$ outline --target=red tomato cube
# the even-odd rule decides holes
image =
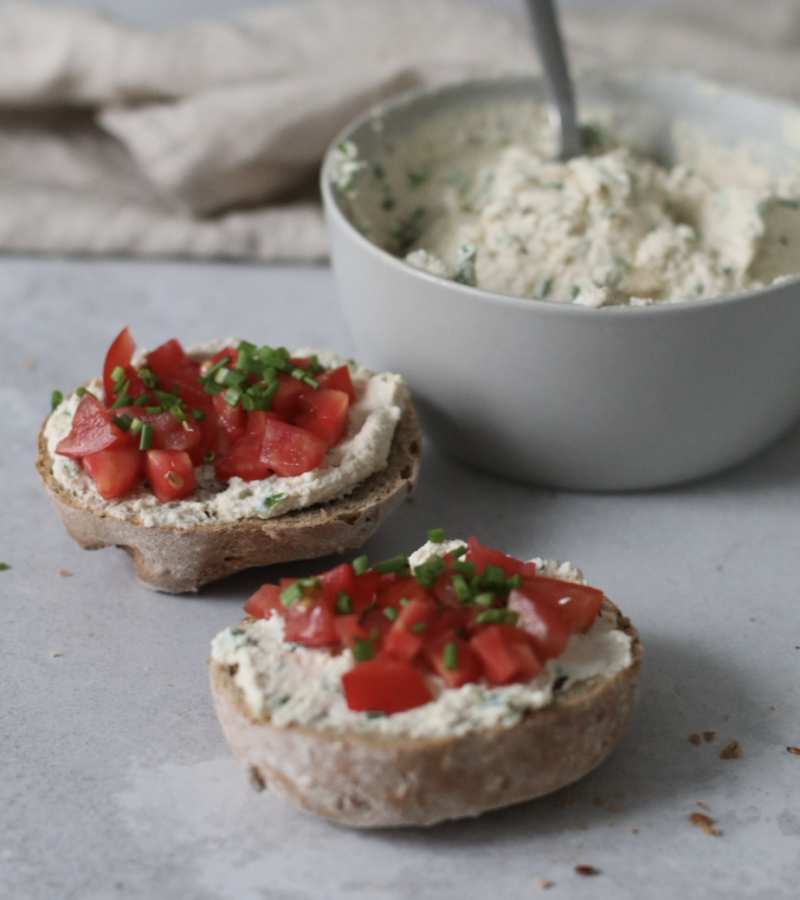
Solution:
[[[342,680],[348,708],[358,711],[374,711],[392,714],[420,706],[430,702],[433,697],[420,671],[408,662],[381,657],[358,664],[351,670],[344,674]]]
[[[136,446],[122,449],[100,451],[83,457],[82,466],[94,481],[98,491],[103,498],[109,500],[124,497],[142,481],[143,453]]]
[[[347,395],[341,391],[321,389],[301,394],[298,399],[297,410],[294,421],[297,426],[304,428],[324,440],[329,447],[338,443],[346,433],[348,424],[349,402]]]
[[[278,475],[282,477],[299,475],[319,467],[324,460],[328,448],[326,443],[320,438],[303,429],[278,420],[269,420],[266,425],[261,451],[261,460],[265,463]]]
[[[166,450],[148,450],[145,455],[145,475],[151,489],[158,500],[163,503],[184,499],[193,493],[195,484],[195,477],[194,468],[188,453],[184,451]]]

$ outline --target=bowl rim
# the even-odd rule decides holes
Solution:
[[[547,315],[620,316],[691,315],[693,310],[698,314],[720,306],[736,305],[770,299],[800,281],[800,272],[784,276],[777,282],[758,288],[749,288],[739,292],[698,299],[640,305],[620,304],[598,307],[510,295],[467,285],[437,276],[416,268],[368,239],[353,224],[344,212],[330,175],[334,151],[343,143],[351,141],[354,133],[375,119],[382,118],[439,94],[465,92],[487,86],[526,82],[542,86],[541,75],[516,72],[450,81],[432,86],[411,89],[391,99],[378,102],[360,114],[340,130],[327,149],[320,171],[320,188],[326,215],[337,222],[359,246],[402,274],[421,279],[464,295],[465,299],[521,309],[536,309]],[[679,83],[692,84],[701,89],[766,104],[776,109],[791,110],[800,116],[800,106],[784,100],[725,85],[685,72],[674,72],[653,68],[634,69],[620,66],[581,69],[575,81],[593,77],[627,79],[644,76]]]

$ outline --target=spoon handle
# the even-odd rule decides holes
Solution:
[[[526,0],[533,27],[534,35],[541,61],[550,120],[558,139],[558,159],[566,160],[583,152],[581,137],[577,121],[574,96],[560,29],[553,0]]]

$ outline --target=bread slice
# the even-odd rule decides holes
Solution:
[[[83,548],[92,550],[115,545],[127,551],[133,558],[137,575],[144,586],[170,593],[196,592],[200,587],[246,568],[322,556],[359,547],[411,491],[417,478],[421,449],[421,434],[416,412],[409,401],[395,431],[386,467],[372,475],[344,497],[268,519],[249,518],[233,523],[221,523],[197,526],[187,530],[168,525],[146,526],[105,515],[82,506],[52,476],[53,461],[48,451],[43,427],[39,437],[37,467],[47,491],[67,531]]]
[[[631,637],[631,663],[614,675],[578,684],[556,695],[551,705],[527,714],[517,724],[439,738],[404,738],[324,732],[306,727],[279,727],[252,717],[227,665],[211,662],[211,684],[216,710],[228,743],[236,755],[249,766],[255,786],[265,786],[290,803],[343,824],[363,828],[431,825],[444,820],[477,816],[487,811],[540,797],[576,781],[604,760],[620,739],[632,715],[639,691],[642,651],[637,631],[607,598],[602,609],[616,618],[616,627]]]

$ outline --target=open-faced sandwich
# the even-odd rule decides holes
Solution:
[[[294,804],[344,824],[360,827],[429,825],[536,798],[575,781],[600,763],[618,742],[633,712],[639,688],[642,651],[636,630],[601,591],[589,586],[574,566],[541,559],[524,562],[483,546],[475,539],[448,542],[437,529],[422,549],[369,567],[364,556],[314,577],[264,585],[245,605],[246,619],[220,633],[212,642],[211,679],[216,709],[230,748],[250,767],[252,779]]]
[[[196,591],[200,586],[247,567],[320,556],[359,546],[412,488],[417,475],[421,440],[417,418],[400,375],[377,374],[323,351],[274,349],[245,342],[215,342],[185,350],[173,338],[151,352],[138,352],[126,327],[109,347],[102,376],[65,398],[55,393],[52,412],[40,432],[37,467],[67,531],[87,550],[118,544],[133,556],[138,576],[149,587],[170,592]]]

